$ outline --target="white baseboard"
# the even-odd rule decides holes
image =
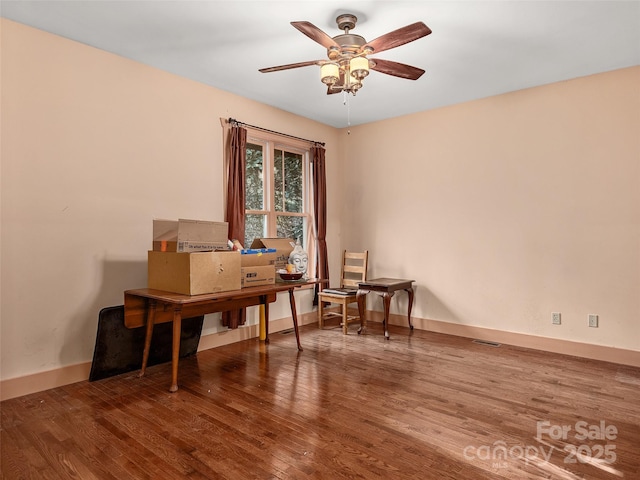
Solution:
[[[66,366],[51,370],[0,381],[0,401],[39,392],[69,384],[88,380],[91,371],[92,361],[78,364]],[[258,337],[259,331],[258,325],[239,326],[239,328],[202,336],[198,347],[198,351],[214,348],[244,340]],[[269,334],[285,330],[293,327],[291,317],[269,321]],[[317,313],[315,311],[298,315],[299,325],[304,325],[317,322]]]
[[[90,374],[92,362],[79,363],[47,371],[0,381],[0,401],[46,390],[81,381],[88,380]]]
[[[636,367],[640,367],[640,351],[630,350],[607,346],[577,342],[566,340],[505,331],[441,321],[411,317],[414,328],[429,331],[480,340],[489,341],[553,353],[563,354]],[[391,314],[389,320],[391,325],[408,326],[406,316]],[[373,321],[382,321],[382,312],[370,312]]]
[[[506,344],[521,347],[609,362],[636,367],[640,367],[640,351],[636,351],[517,333],[414,317],[412,321],[416,329]],[[81,381],[88,380],[91,368],[91,361],[20,377],[0,381],[0,401],[34,393]],[[250,325],[201,337],[198,351],[214,348],[244,340],[258,337],[258,325]],[[270,321],[269,326],[270,334],[292,328],[291,317]],[[304,325],[317,322],[317,311],[299,315],[299,324]],[[390,314],[390,324],[395,325],[407,326],[406,316]],[[367,318],[373,321],[382,322],[382,312],[367,312]]]

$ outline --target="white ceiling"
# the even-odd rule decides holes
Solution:
[[[131,0],[50,0],[46,1],[0,0],[1,16],[56,34],[336,127],[361,124],[572,78],[640,64],[640,1],[581,1],[575,0],[535,1],[362,1],[273,1],[175,0],[171,1]],[[326,58],[326,50],[290,25],[291,21],[309,21],[332,37],[341,33],[334,20],[341,13],[354,13],[359,20],[353,32],[370,40],[420,20],[433,30],[433,34],[375,56],[423,68],[427,72],[415,82],[372,71],[355,98],[350,96],[346,105],[343,94],[326,95],[326,87],[320,83],[318,66],[261,74],[259,68]]]

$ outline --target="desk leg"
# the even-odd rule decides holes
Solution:
[[[289,296],[291,308],[293,323],[297,342],[298,350],[303,352],[303,349],[300,342],[298,324],[296,308],[294,295],[293,290],[295,289],[291,288],[289,290]]]
[[[359,315],[360,319],[360,326],[357,332],[359,334],[365,331],[366,327],[365,311],[366,303],[366,296],[368,292],[363,290],[358,290],[356,294],[356,298],[357,302]]]
[[[178,368],[180,348],[181,332],[181,307],[176,307],[174,311],[173,320],[172,354],[172,381],[170,389],[170,392],[176,392],[178,389],[177,379],[178,375]]]
[[[413,326],[411,320],[411,314],[414,297],[414,292],[412,287],[410,287],[406,289],[406,290],[408,294],[408,321],[410,329],[413,330]]]
[[[384,310],[384,314],[383,323],[384,333],[386,340],[390,339],[388,330],[389,326],[389,321],[390,305],[391,299],[394,294],[393,292],[389,293],[390,292],[384,292],[383,295]]]
[[[261,324],[264,326],[264,338],[260,338],[260,340],[264,340],[264,343],[269,343],[269,303],[265,294],[260,297],[260,321],[264,323]]]
[[[323,323],[323,317],[324,313],[323,311],[324,303],[321,298],[318,298],[318,304],[317,308],[318,318],[318,323],[319,329],[323,329],[324,324]]]
[[[261,301],[262,302],[259,308],[259,340],[263,341],[266,339],[265,320],[265,307],[264,302],[262,300],[265,297],[261,297]]]
[[[141,370],[138,377],[144,376],[147,364],[150,351],[150,348],[154,326],[156,305],[156,300],[149,300],[147,307],[147,315],[146,332],[145,339],[142,362]]]

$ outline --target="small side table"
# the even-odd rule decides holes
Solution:
[[[356,295],[361,325],[357,332],[359,334],[366,329],[365,308],[366,295],[370,292],[377,292],[383,296],[384,308],[384,314],[383,325],[385,338],[389,341],[389,334],[388,330],[389,322],[389,312],[391,299],[396,291],[403,290],[407,292],[408,296],[408,321],[410,329],[413,329],[411,318],[411,313],[414,296],[413,285],[414,280],[399,279],[393,278],[378,278],[361,283],[358,283],[358,290]]]

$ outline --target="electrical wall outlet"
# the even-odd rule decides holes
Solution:
[[[552,324],[556,325],[560,325],[561,323],[561,313],[557,312],[553,312],[552,315]]]
[[[593,314],[589,314],[588,317],[588,326],[590,327],[597,328],[598,326],[598,315]]]

